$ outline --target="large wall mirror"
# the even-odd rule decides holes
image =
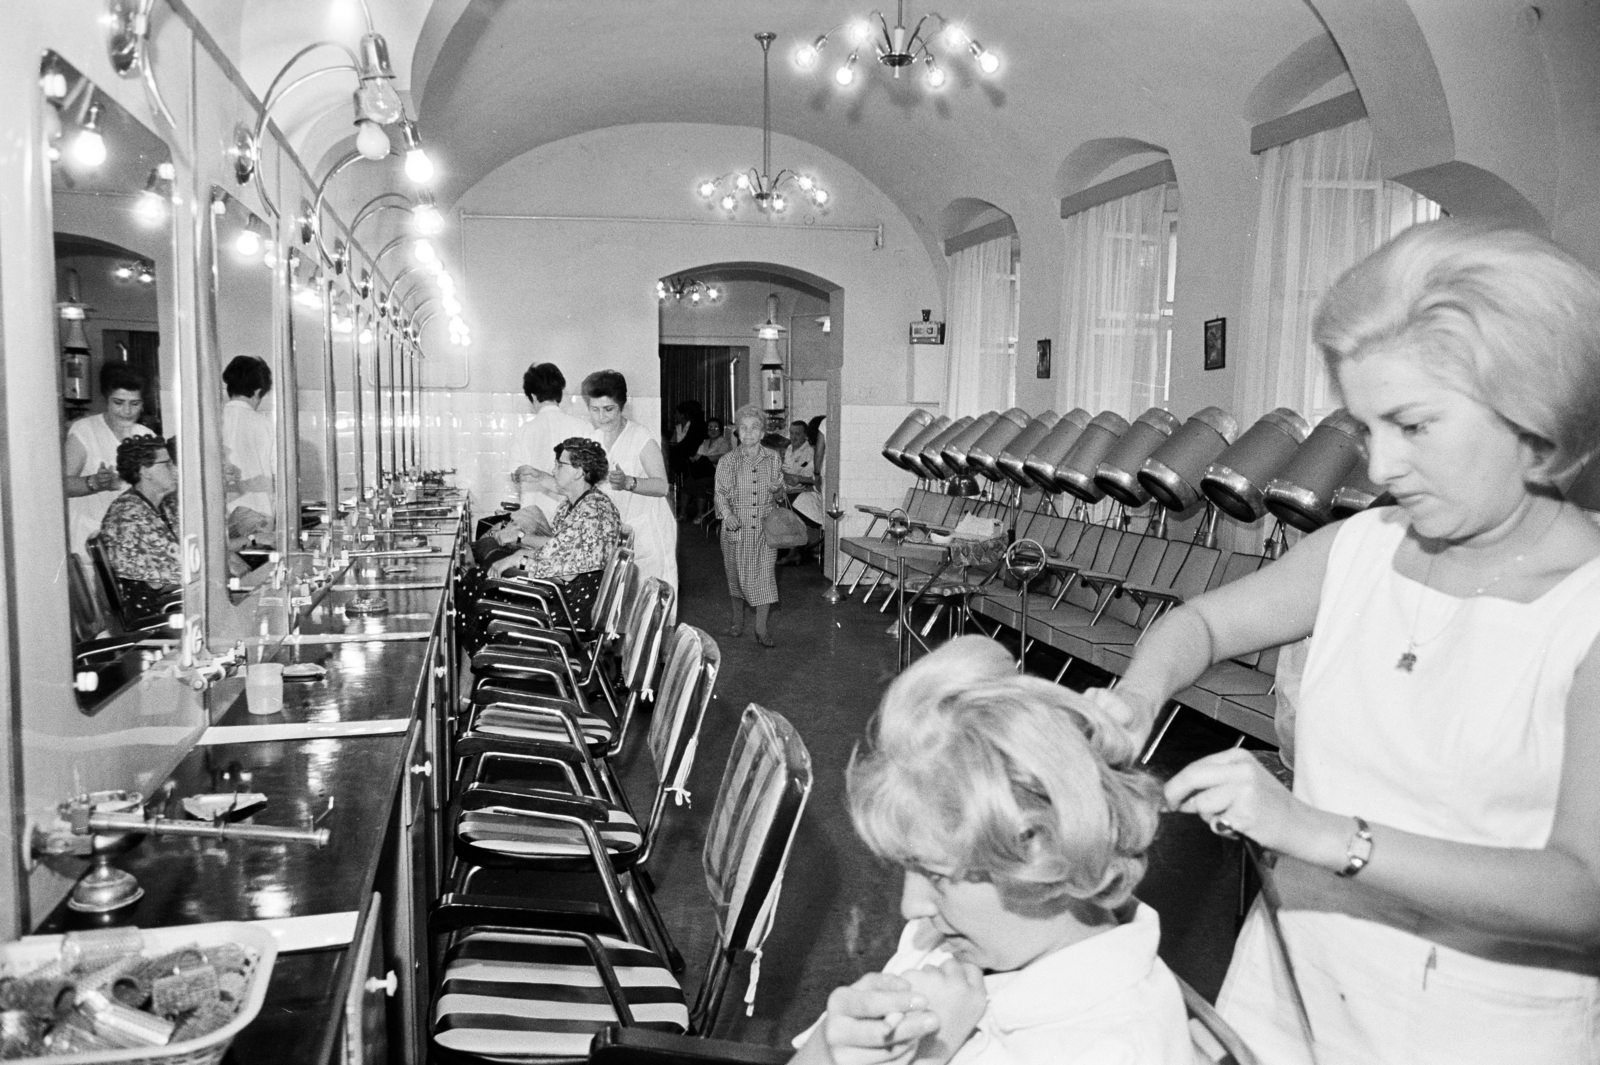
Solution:
[[[57,359],[68,551],[67,581],[74,641],[72,660],[63,655],[64,675],[77,678],[80,706],[91,712],[135,676],[171,635],[167,617],[181,612],[187,563],[178,507],[179,472],[169,439],[176,431],[177,364],[171,311],[174,281],[173,165],[168,146],[57,54],[46,53],[41,65],[50,160],[59,340]]]
[[[352,315],[350,329],[332,332],[332,378],[335,400],[335,436],[337,483],[337,498],[340,508],[353,508],[358,500],[360,442],[361,430],[359,404],[360,397],[357,352],[362,343],[370,344],[371,329],[364,320],[357,323],[358,316]],[[354,306],[354,299],[342,279],[329,287],[335,305]]]
[[[330,402],[327,340],[320,281],[312,258],[292,249],[287,266],[290,293],[290,358],[297,395],[298,501],[302,529],[313,529],[327,520],[332,470],[330,463]],[[331,324],[336,333],[354,328],[349,318],[335,317]]]
[[[208,230],[211,315],[210,352],[223,395],[219,396],[224,489],[217,528],[227,530],[229,576],[241,576],[259,567],[280,543],[281,519],[276,480],[279,468],[278,443],[282,430],[277,415],[273,304],[274,279],[278,262],[275,241],[267,224],[221,187],[211,188]]]

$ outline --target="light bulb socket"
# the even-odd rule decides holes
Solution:
[[[388,126],[401,119],[404,113],[402,104],[392,84],[393,74],[386,41],[379,33],[368,33],[361,38],[358,55],[358,74],[361,84],[355,95],[357,109],[363,118]]]

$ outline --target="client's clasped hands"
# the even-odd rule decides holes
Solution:
[[[849,986],[838,988],[829,996],[827,1011],[818,1029],[796,1060],[831,1061],[836,1065],[943,1065],[971,1035],[988,1002],[981,970],[974,965],[950,959],[941,965],[896,974],[868,973]]]

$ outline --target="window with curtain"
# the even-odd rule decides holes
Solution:
[[[1259,159],[1260,191],[1255,262],[1245,320],[1244,346],[1236,390],[1236,413],[1245,425],[1275,407],[1290,406],[1315,422],[1340,405],[1321,360],[1310,342],[1311,323],[1320,297],[1346,269],[1409,226],[1441,217],[1439,205],[1405,186],[1381,178],[1368,120],[1363,119],[1264,151]]]
[[[1012,407],[1015,393],[1015,329],[1017,298],[1013,236],[1007,236],[961,249],[949,257],[949,287],[947,305],[947,381],[945,411],[952,419]]]
[[[1132,419],[1149,407],[1167,402],[1171,347],[1171,310],[1174,298],[1177,218],[1175,188],[1160,185],[1072,214],[1063,220],[1065,251],[1060,333],[1058,409],[1111,410]]]

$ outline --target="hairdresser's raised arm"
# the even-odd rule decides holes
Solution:
[[[1160,709],[1215,662],[1302,639],[1310,633],[1316,616],[1328,555],[1339,525],[1330,525],[1304,539],[1280,559],[1243,578],[1202,595],[1161,618],[1142,641],[1122,681],[1114,691],[1090,691],[1090,696],[1143,741]]]

